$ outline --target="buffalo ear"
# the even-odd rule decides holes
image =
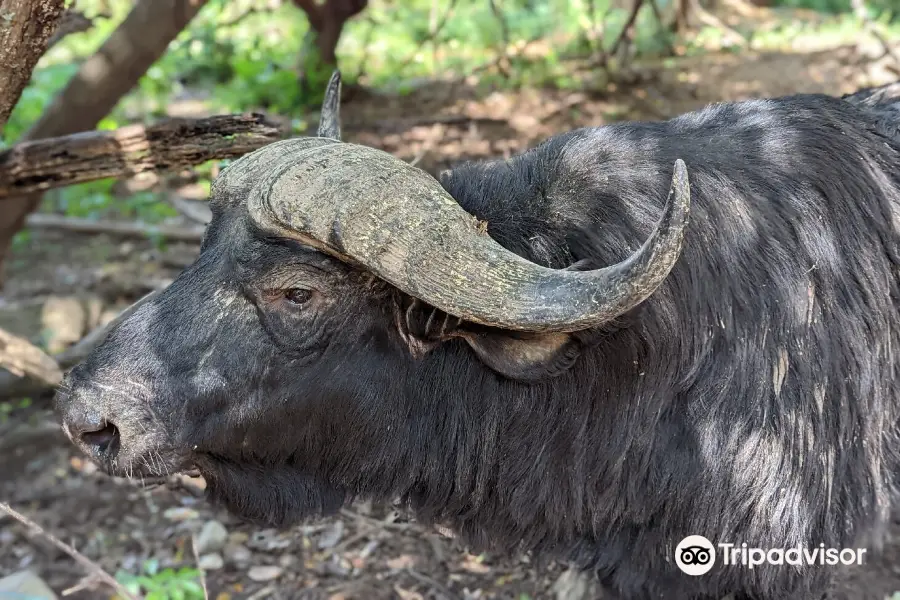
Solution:
[[[442,344],[454,338],[463,339],[474,352],[481,362],[497,373],[510,379],[527,382],[555,377],[567,371],[575,362],[585,347],[598,337],[595,333],[584,332],[570,333],[531,333],[511,331],[468,323],[449,315],[413,298],[401,298],[395,306],[395,322],[400,336],[415,359],[420,359]]]
[[[583,344],[576,336],[566,333],[543,333],[539,334],[498,331],[475,332],[459,330],[454,335],[464,339],[481,361],[487,366],[499,374],[514,380],[528,382],[555,377],[570,369],[582,353]]]

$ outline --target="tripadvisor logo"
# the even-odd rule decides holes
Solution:
[[[703,536],[693,535],[684,538],[675,548],[675,561],[680,570],[688,575],[697,576],[702,575],[710,571],[716,563],[717,553],[723,566],[742,566],[751,569],[764,565],[774,565],[811,566],[815,565],[834,566],[839,564],[848,565],[861,565],[867,549],[838,548],[827,548],[821,542],[818,546],[808,547],[800,545],[789,548],[778,548],[766,549],[750,547],[745,543],[739,544],[721,542],[715,545]]]
[[[697,535],[692,535],[683,539],[676,548],[675,553],[675,560],[678,567],[687,574],[695,576],[702,575],[711,570],[715,563],[716,553],[714,546],[707,538]]]

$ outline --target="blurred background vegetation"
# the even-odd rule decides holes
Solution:
[[[363,86],[403,95],[432,80],[471,76],[469,83],[490,88],[531,86],[580,89],[606,79],[624,60],[613,56],[601,73],[595,61],[589,78],[579,77],[576,65],[611,49],[629,20],[632,3],[607,0],[372,0],[360,13],[346,22],[336,50],[346,86]],[[306,131],[332,68],[303,46],[310,28],[306,13],[289,0],[209,0],[196,17],[97,128],[110,130],[133,122],[149,122],[167,115],[173,101],[190,99],[206,114],[262,111],[289,119],[295,133]],[[43,57],[0,139],[2,146],[13,144],[37,120],[85,59],[95,53],[133,7],[130,0],[77,0],[76,8],[93,22],[89,30],[66,36]],[[627,60],[633,62],[664,60],[666,56],[699,54],[713,49],[739,52],[743,47],[721,26],[701,22],[689,36],[679,36],[674,24],[677,0],[661,0],[643,5],[635,19]],[[849,0],[771,0],[772,8],[799,8],[817,12],[816,19],[775,21],[763,29],[737,31],[759,50],[794,45],[801,36],[852,41],[863,27]],[[73,216],[94,216],[110,210],[114,180],[105,180],[65,188],[47,194],[45,205]],[[112,208],[124,215],[157,221],[173,215],[175,210],[149,193],[136,193]],[[866,9],[887,35],[900,37],[900,8],[895,0],[868,0]],[[208,183],[210,168],[200,174]],[[306,85],[297,84],[302,73]]]

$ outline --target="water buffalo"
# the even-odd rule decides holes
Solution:
[[[742,548],[877,551],[897,491],[900,335],[898,269],[900,202],[900,96],[887,87],[842,98],[806,95],[718,104],[663,122],[631,122],[565,132],[512,159],[462,164],[435,178],[382,151],[341,141],[337,73],[330,86],[318,136],[275,142],[229,165],[215,181],[210,200],[213,215],[198,258],[168,288],[136,305],[89,357],[70,372],[56,400],[64,430],[72,441],[112,475],[150,476],[196,468],[207,478],[209,497],[250,520],[281,526],[332,512],[353,499],[402,499],[420,521],[447,525],[475,548],[508,553],[527,551],[574,561],[624,598],[820,599],[837,567],[828,564],[736,565]],[[681,566],[710,558],[697,549],[676,556],[677,544],[688,535],[705,535],[719,555],[706,575],[686,574]],[[727,545],[739,553],[725,565]]]

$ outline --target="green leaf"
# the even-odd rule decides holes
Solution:
[[[192,595],[202,597],[203,593],[203,589],[202,585],[198,582],[194,580],[188,580],[183,582],[183,587],[185,591]]]

